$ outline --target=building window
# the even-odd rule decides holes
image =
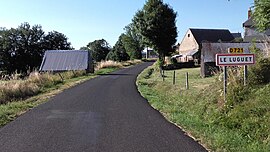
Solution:
[[[190,34],[188,34],[188,37],[190,37]]]

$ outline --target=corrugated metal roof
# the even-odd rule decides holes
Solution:
[[[49,50],[45,52],[42,63],[40,67],[40,71],[59,71],[78,70],[86,70],[88,67],[89,56],[89,52],[88,51],[76,50]]]

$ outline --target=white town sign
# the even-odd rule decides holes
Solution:
[[[255,55],[253,54],[216,54],[216,65],[219,66],[233,66],[246,65],[255,64]]]

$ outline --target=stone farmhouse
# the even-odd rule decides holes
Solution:
[[[252,17],[252,11],[250,8],[248,12],[248,17],[247,22],[246,20],[243,24],[244,31],[245,29],[244,36],[244,42],[250,42],[254,41],[256,42],[269,41],[270,33],[270,29],[269,29],[262,33],[257,31]]]
[[[196,64],[200,64],[201,56],[201,51],[202,45],[200,45],[204,42],[213,42],[211,43],[218,42],[231,42],[235,39],[233,35],[231,34],[229,30],[225,29],[202,29],[190,28],[186,33],[179,46],[179,47],[176,48],[179,50],[177,50],[181,56],[181,57],[178,58],[178,62],[193,62]]]

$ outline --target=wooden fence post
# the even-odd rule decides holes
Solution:
[[[165,72],[166,71],[162,70],[162,75],[163,83],[165,80]]]
[[[188,81],[189,77],[188,79],[189,75],[188,77],[188,72],[186,72],[186,88],[188,91],[189,87],[189,79]]]
[[[176,74],[174,70],[173,75],[173,85],[175,85],[175,78]]]

